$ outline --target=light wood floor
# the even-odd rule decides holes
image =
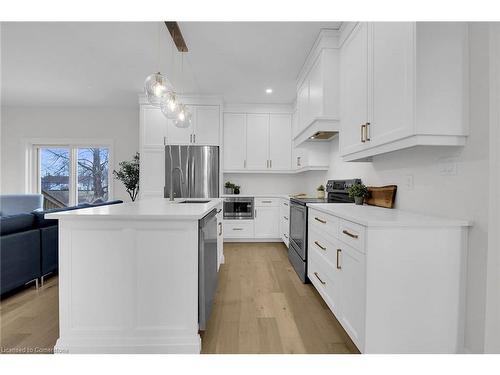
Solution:
[[[358,351],[327,306],[311,284],[302,284],[288,261],[286,247],[281,243],[224,243],[225,264],[221,266],[218,289],[213,308],[212,314],[203,337],[203,353],[354,353]]]
[[[288,261],[285,246],[280,243],[225,243],[224,248],[226,263],[221,266],[218,289],[207,330],[202,335],[203,353],[356,353],[357,350],[312,285],[301,283]],[[22,353],[26,351],[47,353],[51,351],[58,337],[58,277],[52,277],[37,291],[32,287],[0,301],[0,352],[17,350]]]
[[[58,337],[58,278],[55,276],[48,279],[44,285],[37,290],[33,286],[0,301],[0,323],[1,328],[0,337],[0,352],[7,353],[51,353]]]

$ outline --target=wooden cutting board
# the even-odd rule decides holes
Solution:
[[[397,189],[397,185],[387,185],[389,186],[375,187],[368,187],[369,194],[365,199],[365,204],[370,205],[387,208],[393,208]]]

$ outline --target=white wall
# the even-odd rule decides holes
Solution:
[[[332,140],[330,170],[325,174],[325,179],[361,178],[366,185],[378,185],[397,184],[396,208],[431,214],[472,220],[474,224],[470,232],[467,280],[466,323],[465,344],[467,351],[480,352],[484,351],[485,317],[486,257],[488,246],[488,224],[489,120],[489,98],[488,25],[484,23],[471,24],[470,79],[470,134],[465,147],[421,147],[399,151],[375,157],[371,163],[342,162],[339,153],[339,139]],[[456,176],[441,176],[439,164],[442,158],[452,158],[456,160],[457,170]],[[406,187],[407,176],[412,176],[414,185],[411,189]],[[315,182],[309,184],[309,189],[313,189]]]
[[[118,166],[118,162],[131,159],[138,150],[139,120],[139,112],[138,108],[108,108],[94,107],[90,108],[76,107],[72,108],[40,107],[3,107],[1,115],[1,188],[2,194],[25,192],[24,178],[25,158],[25,151],[23,147],[23,138],[46,138],[50,139],[65,138],[77,139],[81,138],[104,139],[109,139],[114,141],[113,157],[115,170]],[[113,180],[114,199],[131,200],[120,182]]]

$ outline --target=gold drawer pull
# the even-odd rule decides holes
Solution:
[[[352,238],[357,239],[359,236],[355,234],[353,234],[347,231],[348,230],[343,230],[343,233]]]
[[[317,217],[315,217],[315,220],[324,224],[326,224],[326,220],[323,220]]]
[[[319,277],[317,272],[314,272],[314,274],[316,277],[321,283],[321,284],[325,285],[327,283],[325,282]]]
[[[314,241],[315,244],[321,249],[325,251],[326,251],[326,247],[324,247],[321,245],[320,244],[318,241]]]
[[[342,250],[341,249],[337,249],[336,264],[337,262],[336,267],[337,269],[341,269],[341,265],[339,263],[339,256]]]
[[[261,203],[272,203],[272,201],[268,200],[262,200]]]
[[[236,231],[240,231],[244,229],[242,228],[240,228],[236,227],[231,230]]]

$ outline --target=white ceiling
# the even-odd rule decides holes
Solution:
[[[170,36],[162,23],[110,23],[2,23],[1,40],[2,105],[13,106],[137,106],[137,93],[142,92],[143,82],[148,74],[159,69],[166,73],[179,92],[223,95],[226,101],[232,103],[288,103],[293,101],[295,93],[295,79],[321,28],[338,28],[341,22],[229,22],[181,22],[180,27],[189,49],[183,62],[176,51],[172,49]],[[158,61],[158,32],[160,26],[160,33],[160,65]],[[273,95],[265,95],[266,87],[273,87]]]

